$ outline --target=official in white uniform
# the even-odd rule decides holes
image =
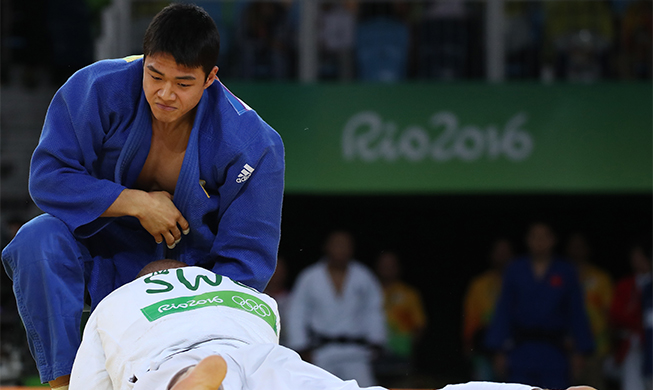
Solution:
[[[326,255],[316,263],[303,270],[296,280],[288,313],[288,317],[284,319],[288,337],[288,347],[297,351],[309,361],[343,379],[356,379],[363,387],[375,384],[372,368],[373,354],[384,346],[386,336],[382,289],[374,274],[363,264],[353,259],[353,237],[346,231],[334,231],[327,238],[324,249]]]

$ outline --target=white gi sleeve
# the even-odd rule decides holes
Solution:
[[[290,298],[287,316],[282,320],[286,329],[287,341],[288,347],[296,351],[302,351],[306,349],[310,346],[310,340],[308,331],[309,323],[308,325],[311,304],[310,301],[310,295],[311,283],[309,275],[305,270],[297,279]]]
[[[540,390],[532,386],[510,383],[481,382],[467,382],[469,383],[449,385],[445,386],[442,390]]]
[[[367,332],[368,341],[377,345],[384,345],[386,341],[386,320],[383,305],[383,292],[380,284],[376,278],[371,272],[367,272],[366,275],[368,279],[367,283],[367,300],[368,304],[365,308],[366,314],[361,317],[366,319],[368,334]]]
[[[97,328],[97,316],[92,314],[85,327],[81,344],[74,361],[70,379],[69,390],[113,390],[112,382],[106,368],[106,360],[101,338]]]

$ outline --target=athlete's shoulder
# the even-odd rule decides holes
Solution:
[[[69,107],[86,107],[89,101],[102,100],[101,108],[112,110],[108,107],[119,109],[133,108],[135,100],[139,98],[142,93],[142,60],[136,59],[114,59],[110,60],[100,60],[81,69],[74,73],[59,90],[59,94],[67,101]]]
[[[349,264],[349,269],[351,272],[352,278],[356,279],[359,283],[364,284],[369,287],[373,287],[380,290],[381,288],[378,279],[372,270],[368,266],[361,262],[357,260],[351,260]]]
[[[298,284],[306,284],[310,286],[314,286],[317,278],[318,279],[324,276],[327,271],[327,265],[325,259],[321,259],[316,262],[307,266],[299,273],[298,278]]]
[[[523,274],[527,272],[531,272],[531,260],[530,256],[521,256],[517,257],[507,265],[503,273],[503,280],[512,280],[515,278],[521,278]]]
[[[368,266],[357,260],[351,260],[349,264],[350,264],[351,270],[356,273],[362,274],[369,277],[374,277],[374,275],[370,268]]]
[[[68,82],[84,81],[85,82],[112,82],[123,86],[131,80],[142,80],[142,56],[132,56],[119,59],[108,59],[100,60],[84,67],[73,74]]]
[[[259,114],[232,92],[220,81],[216,80],[208,89],[208,101],[209,107],[206,107],[205,115],[210,116],[212,121],[220,123],[220,130],[222,134],[222,142],[231,143],[238,147],[267,147],[273,145],[282,145],[282,141],[280,135],[266,122],[258,115]]]
[[[579,271],[576,265],[571,263],[566,259],[559,257],[555,257],[552,263],[552,267],[559,271],[571,276],[578,278]]]

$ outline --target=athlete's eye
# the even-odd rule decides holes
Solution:
[[[180,83],[178,85],[182,87],[189,87],[192,85],[188,84],[184,84]]]
[[[161,80],[161,78],[157,76],[153,75],[149,75],[155,80]]]

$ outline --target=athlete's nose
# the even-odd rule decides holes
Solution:
[[[159,97],[164,100],[174,100],[176,96],[174,92],[172,87],[172,83],[168,82],[165,83],[165,84],[158,92]]]

